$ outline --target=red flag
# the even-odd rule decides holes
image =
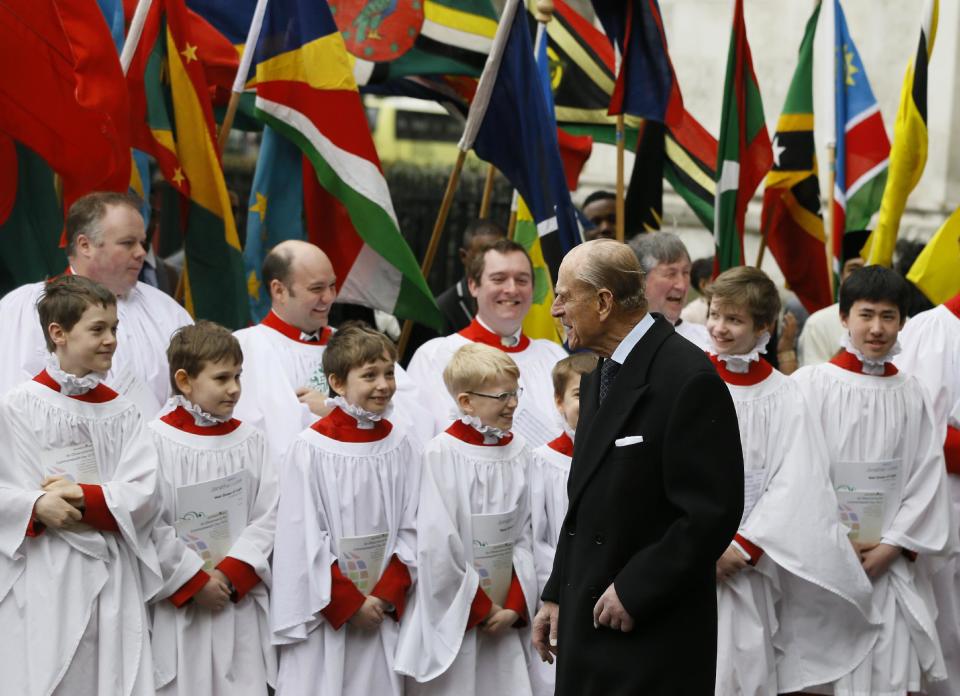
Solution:
[[[572,191],[576,191],[581,172],[592,152],[593,138],[588,135],[573,135],[558,127],[557,131],[560,153],[568,189]]]
[[[30,148],[46,160],[63,179],[65,209],[77,198],[93,190],[127,191],[130,177],[129,111],[126,86],[110,31],[95,0],[0,0],[0,82],[0,131]]]

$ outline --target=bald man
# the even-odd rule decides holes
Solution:
[[[322,356],[333,330],[329,325],[329,314],[337,295],[335,271],[327,255],[317,246],[301,240],[289,240],[276,245],[264,259],[262,277],[271,299],[271,310],[258,325],[235,332],[244,354],[242,395],[235,412],[237,418],[262,428],[267,435],[271,451],[278,462],[299,433],[329,411],[325,404],[329,389],[322,368]],[[398,366],[396,375],[398,390],[394,398],[398,410],[392,420],[410,428],[416,436],[426,441],[433,432],[424,427],[429,418],[416,403],[415,389],[407,376]]]

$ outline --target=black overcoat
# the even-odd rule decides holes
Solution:
[[[743,507],[743,464],[736,413],[727,388],[703,352],[682,337],[658,314],[655,321],[624,361],[605,401],[599,406],[599,368],[582,379],[579,422],[568,485],[569,509],[561,531],[553,570],[542,597],[560,605],[557,684],[558,696],[614,695],[653,696],[712,696],[714,692],[717,620],[714,565],[737,531]],[[593,627],[592,609],[610,582],[637,626],[629,633]],[[642,436],[642,442],[616,447],[617,439]]]

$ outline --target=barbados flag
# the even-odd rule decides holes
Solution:
[[[401,235],[387,184],[375,149],[345,46],[326,1],[272,0],[268,3],[254,57],[256,98],[254,115],[299,147],[313,167],[318,182],[346,213],[332,235],[318,241],[334,263],[340,299],[440,327],[441,315],[408,245]]]

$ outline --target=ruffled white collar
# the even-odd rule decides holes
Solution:
[[[760,361],[760,354],[766,352],[766,347],[771,337],[770,333],[765,331],[759,336],[753,349],[749,353],[738,355],[722,353],[715,353],[711,348],[709,352],[714,355],[720,361],[724,362],[728,370],[733,373],[742,374],[748,373],[752,362]]]
[[[107,375],[103,373],[91,372],[82,377],[68,373],[61,369],[59,361],[54,353],[48,353],[46,359],[46,371],[60,386],[62,394],[66,396],[75,396],[84,394],[97,387]]]
[[[225,418],[219,417],[204,411],[196,404],[190,401],[182,395],[178,394],[172,397],[168,402],[168,410],[173,410],[180,406],[189,413],[193,418],[196,425],[200,427],[209,427],[229,421],[229,417]]]
[[[864,374],[876,376],[881,376],[885,374],[885,363],[892,362],[892,358],[901,352],[901,346],[898,339],[894,344],[890,351],[879,359],[868,358],[863,355],[861,351],[854,346],[848,331],[841,337],[841,346],[848,352],[854,355],[863,365],[862,370]]]
[[[348,402],[340,395],[326,399],[325,405],[329,407],[338,407],[342,411],[356,420],[358,429],[363,430],[370,430],[374,428],[377,422],[389,417],[394,405],[389,403],[383,413],[375,413],[364,409]]]
[[[483,424],[481,420],[476,416],[468,415],[461,412],[456,415],[461,422],[473,428],[483,436],[484,440],[483,444],[488,445],[497,444],[501,439],[510,435],[510,431]]]

